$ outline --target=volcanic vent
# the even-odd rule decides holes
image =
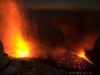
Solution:
[[[58,66],[62,68],[67,71],[84,71],[82,72],[87,71],[92,71],[93,70],[92,66],[93,68],[93,64],[92,64],[82,57],[77,56],[76,54],[69,51],[65,51],[67,52],[63,52],[56,55],[55,55],[54,59],[55,57],[55,61],[57,61]]]

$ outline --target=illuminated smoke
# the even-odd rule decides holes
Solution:
[[[86,59],[87,59],[86,54],[85,56],[85,51],[88,50],[92,50],[94,46],[97,39],[98,39],[99,33],[97,30],[91,30],[90,31],[89,26],[90,28],[93,22],[95,17],[94,18],[93,14],[89,13],[67,13],[61,12],[58,17],[55,25],[54,26],[60,29],[65,36],[66,40],[65,44],[68,50],[70,50],[77,54],[77,55]],[[82,55],[84,56],[81,56]]]

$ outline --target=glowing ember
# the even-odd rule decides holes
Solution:
[[[92,64],[86,60],[82,57],[77,56],[76,54],[66,50],[66,52],[58,53],[54,56],[56,62],[58,63],[59,67],[60,67],[66,70],[67,71],[87,71],[92,70],[91,67],[93,67],[93,64]]]
[[[17,58],[30,57],[31,55],[30,46],[28,42],[28,40],[27,42],[25,38],[24,37],[26,36],[23,36],[23,31],[25,31],[25,27],[27,23],[26,22],[24,19],[23,13],[19,9],[15,2],[17,1],[14,2],[14,0],[6,0],[6,1],[4,0],[1,7],[2,7],[1,10],[3,11],[2,14],[4,19],[2,27],[2,33],[3,31],[2,39],[4,46],[5,53],[6,53],[11,57]]]

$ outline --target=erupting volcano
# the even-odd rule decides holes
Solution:
[[[25,40],[26,36],[24,34],[26,30],[26,26],[27,24],[25,20],[24,14],[23,14],[21,9],[19,9],[20,5],[19,7],[18,4],[17,5],[16,0],[2,0],[0,6],[1,12],[2,10],[1,15],[2,13],[3,22],[1,26],[1,38],[3,42],[4,46],[5,54],[6,52],[9,56],[10,57],[17,58],[30,57],[31,55],[31,48],[28,41],[27,40],[26,38]]]
[[[44,46],[39,44],[39,46],[36,45],[38,44],[34,42],[34,44],[31,42],[30,41],[29,37],[27,35],[27,28],[28,24],[26,20],[25,19],[25,14],[23,10],[22,6],[18,5],[18,4],[17,0],[2,0],[1,3],[2,4],[0,9],[2,11],[0,12],[2,15],[2,20],[1,29],[0,29],[1,31],[0,36],[1,34],[1,39],[4,45],[5,54],[6,53],[7,53],[9,57],[14,58],[29,58],[36,57],[36,55],[41,57],[41,55],[45,57],[47,57],[46,51],[47,52],[45,47]],[[72,32],[70,31],[74,29],[73,28],[73,26],[70,26],[70,22],[68,27],[67,27],[66,22],[65,23],[65,35],[69,34],[67,33],[66,32],[71,32],[71,34],[68,36],[72,37],[72,39],[67,36],[66,35],[67,40],[67,41],[66,45],[70,47],[68,48],[73,51],[74,51],[73,49],[77,50],[78,49],[81,47],[83,47],[83,50],[80,50],[75,53],[66,52],[66,51],[65,49],[65,53],[59,53],[55,58],[54,55],[51,56],[51,54],[50,55],[50,57],[52,57],[54,59],[56,58],[57,62],[60,61],[61,64],[63,62],[68,65],[73,65],[71,64],[75,65],[72,67],[78,67],[79,69],[83,67],[83,63],[87,63],[87,62],[83,60],[85,59],[92,64],[94,64],[86,57],[85,52],[85,48],[90,49],[91,45],[92,42],[94,45],[95,40],[95,36],[93,39],[93,42],[86,40],[91,36],[87,37],[89,36],[80,39],[79,41],[78,39],[76,46],[74,42],[73,44],[73,40],[75,43],[78,37],[79,39],[79,34],[78,36],[74,35],[75,30],[74,32],[73,30]],[[57,25],[59,25],[59,26],[64,33],[63,28],[62,26],[61,28],[59,24],[60,20]],[[54,50],[55,53],[59,52],[58,50]],[[67,28],[68,28],[69,28],[69,31],[67,31]],[[51,53],[53,53],[49,51],[48,50],[48,54],[49,52]],[[79,62],[80,62],[79,64],[75,64]],[[63,24],[61,21],[61,25]],[[66,59],[66,55],[68,56]],[[78,33],[77,30],[76,33]],[[68,59],[69,61],[66,60]],[[84,35],[85,37],[85,34]],[[81,40],[83,41],[80,41]],[[78,44],[79,43],[81,44]],[[82,58],[79,58],[80,57]]]

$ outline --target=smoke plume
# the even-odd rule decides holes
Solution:
[[[97,40],[99,35],[99,31],[92,28],[91,27],[93,24],[98,24],[96,23],[95,23],[94,18],[95,20],[95,16],[91,13],[69,13],[61,12],[58,17],[55,25],[54,26],[60,29],[64,35],[66,39],[65,44],[68,50],[70,50],[76,53],[80,51],[91,50],[92,50],[95,44],[96,40]]]

